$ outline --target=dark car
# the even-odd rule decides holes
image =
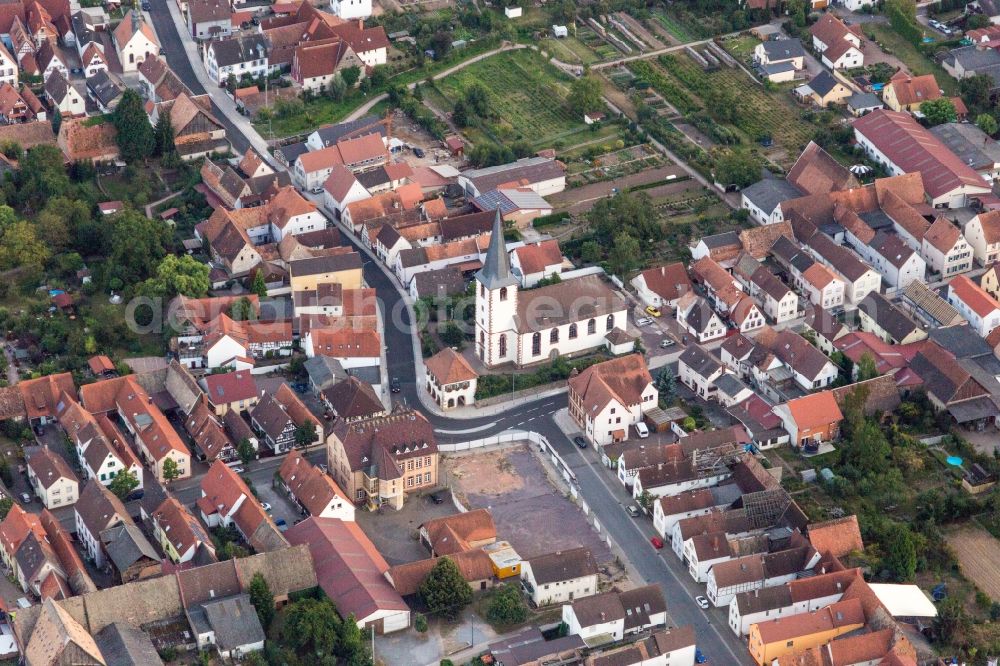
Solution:
[[[587,448],[587,443],[585,439],[581,436],[577,436],[572,439],[575,445],[582,449]]]
[[[425,152],[423,149],[419,148],[414,148],[413,151],[414,155],[418,158],[422,158],[425,157]]]
[[[429,498],[433,503],[437,504],[441,504],[445,501],[444,500],[439,494],[435,493],[434,493],[430,495],[429,494]]]
[[[144,1],[141,5],[142,10],[147,12],[151,10],[151,8],[150,3]]]
[[[390,389],[392,393],[397,393],[401,392],[401,384],[399,379],[395,377],[391,379],[390,385]]]

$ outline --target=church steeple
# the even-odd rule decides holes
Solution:
[[[494,221],[492,233],[483,268],[476,273],[475,277],[486,289],[492,290],[519,284],[518,280],[512,273],[503,235],[503,223],[499,207],[497,208]]]

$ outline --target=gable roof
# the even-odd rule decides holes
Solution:
[[[826,390],[788,401],[785,405],[796,424],[799,430],[824,427],[830,424],[838,423],[844,418],[831,391]]]
[[[687,273],[685,265],[679,262],[672,263],[648,269],[640,273],[647,287],[662,299],[668,302],[674,301],[684,294],[691,292],[693,287]]]
[[[27,456],[26,464],[32,471],[40,484],[47,489],[52,487],[52,485],[62,479],[67,479],[78,484],[78,478],[63,457],[53,452],[46,445],[38,448]]]
[[[478,374],[471,366],[464,356],[449,347],[445,347],[435,355],[425,360],[424,363],[427,370],[442,386],[461,382],[472,381],[478,378]]]
[[[384,406],[371,385],[361,381],[352,375],[348,377],[323,391],[323,398],[330,406],[337,417],[345,419],[365,418],[380,414],[386,411]],[[320,356],[314,358],[325,358]]]
[[[442,557],[434,557],[394,566],[387,571],[386,575],[391,581],[395,589],[403,596],[416,594],[427,576]],[[474,549],[443,556],[451,560],[457,567],[463,579],[471,584],[480,581],[491,579],[494,573],[492,561],[488,553],[481,549]]]
[[[853,552],[859,552],[864,550],[864,546],[857,517],[853,514],[847,517],[810,524],[808,528],[808,538],[813,547],[821,554],[841,558]]]
[[[439,555],[446,555],[470,549],[470,542],[484,541],[496,538],[497,532],[491,513],[486,509],[476,509],[466,512],[428,520],[420,526],[425,533],[433,551]]]
[[[257,397],[258,393],[256,382],[252,374],[248,371],[235,371],[231,372],[205,375],[206,393],[212,403],[218,405],[247,400]]]
[[[918,76],[911,76],[900,70],[890,80],[886,87],[891,87],[895,94],[897,102],[901,105],[907,106],[937,99],[941,97],[940,89],[933,74],[929,74]]]
[[[528,560],[535,583],[541,585],[571,580],[597,574],[597,565],[589,549],[582,547],[567,550],[557,551],[535,557]]]
[[[981,317],[985,318],[1000,308],[1000,304],[997,300],[969,278],[963,275],[958,275],[949,284],[949,294],[963,303],[971,310]]]
[[[595,415],[614,399],[626,407],[641,404],[643,391],[653,382],[642,354],[629,354],[593,365],[568,380],[570,391],[578,396],[585,411],[590,415]]]

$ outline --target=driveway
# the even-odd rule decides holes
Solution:
[[[429,520],[458,513],[458,509],[452,504],[449,492],[443,491],[438,493],[445,501],[441,504],[436,504],[429,500],[427,495],[412,495],[408,497],[402,509],[397,511],[387,508],[380,513],[359,509],[355,512],[355,520],[390,565],[402,564],[428,558],[431,554],[420,543],[417,535],[419,526]]]

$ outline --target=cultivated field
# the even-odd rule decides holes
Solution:
[[[474,64],[439,81],[437,87],[451,104],[461,99],[465,91],[477,82],[485,87],[489,95],[489,106],[497,117],[487,122],[483,131],[468,129],[473,144],[484,139],[499,143],[527,141],[534,147],[543,148],[570,144],[576,134],[588,129],[581,118],[570,112],[566,104],[571,79],[531,50],[524,49],[497,55]]]
[[[949,535],[948,541],[961,567],[963,575],[971,581],[994,601],[1000,601],[1000,542],[983,529],[965,527]]]

